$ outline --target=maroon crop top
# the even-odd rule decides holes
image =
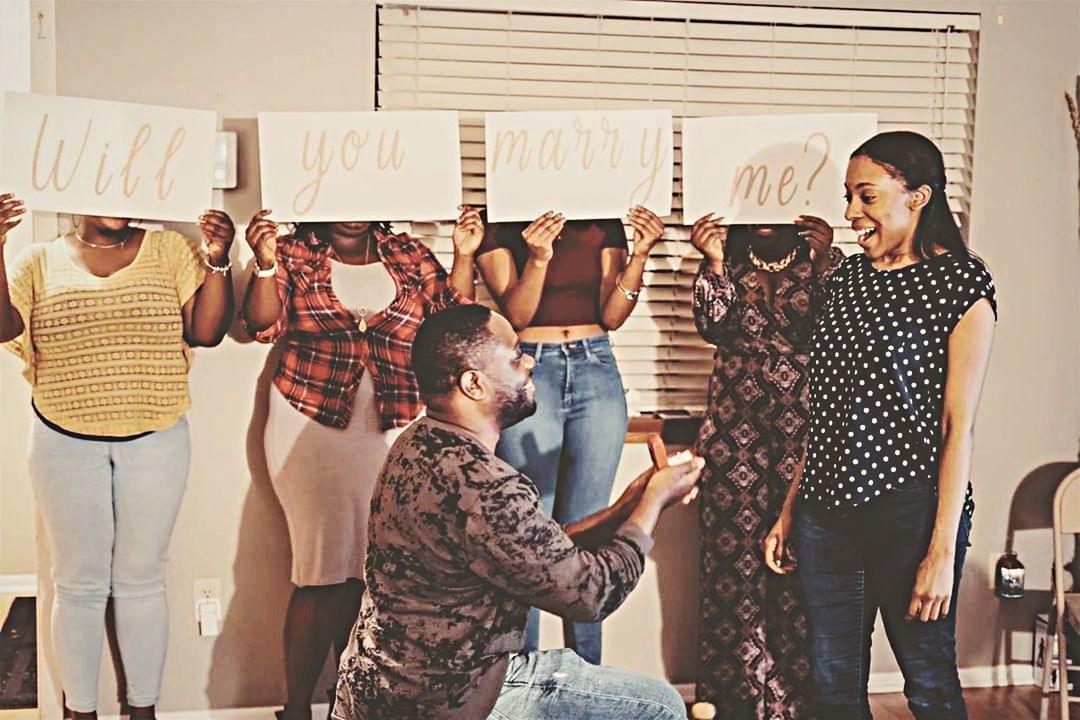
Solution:
[[[624,227],[620,220],[594,220],[567,221],[560,237],[554,243],[554,254],[548,266],[542,295],[530,327],[602,324],[599,291],[601,275],[601,250],[605,248],[628,250],[628,243]],[[529,257],[529,250],[521,233],[530,223],[516,222],[487,225],[478,256],[499,248],[510,250],[520,278]]]

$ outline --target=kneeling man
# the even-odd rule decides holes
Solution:
[[[509,321],[481,305],[456,306],[427,318],[413,343],[413,367],[428,411],[395,441],[375,487],[370,517],[365,597],[340,665],[334,717],[344,720],[463,719],[686,720],[679,693],[662,680],[610,668],[588,665],[569,649],[521,654],[522,632],[531,605],[578,622],[598,622],[619,607],[639,580],[659,514],[691,492],[702,467],[701,459],[639,476],[612,507],[564,529],[543,511],[537,490],[529,479],[493,454],[501,430],[534,413],[533,358],[522,353]]]

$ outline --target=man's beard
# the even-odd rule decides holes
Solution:
[[[500,393],[498,400],[497,420],[500,430],[511,426],[533,415],[538,407],[534,396],[530,397],[527,383],[523,383],[512,393]]]

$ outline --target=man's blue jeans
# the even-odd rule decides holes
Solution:
[[[795,548],[811,639],[811,662],[817,697],[816,716],[833,720],[864,720],[872,717],[867,696],[872,631],[880,609],[887,636],[905,680],[904,692],[916,720],[966,720],[967,714],[956,667],[955,626],[957,592],[970,533],[970,517],[962,516],[957,536],[952,601],[948,616],[936,621],[905,620],[918,567],[927,553],[936,515],[938,494],[932,485],[891,491],[858,508],[832,510],[804,501],[795,511]]]
[[[488,720],[537,720],[553,718],[571,720],[685,720],[687,715],[682,699],[672,686],[663,680],[619,669],[589,665],[570,649],[511,655],[502,690]]]
[[[544,508],[555,520],[564,525],[579,520],[608,506],[627,428],[627,410],[624,390],[608,337],[604,335],[565,343],[521,343],[522,350],[536,360],[533,377],[536,388],[537,411],[533,416],[502,431],[495,454],[530,478],[538,489]],[[599,664],[601,657],[601,627],[599,623],[575,623],[564,621],[564,643],[592,664]],[[525,632],[524,652],[537,650],[539,612],[533,608]]]

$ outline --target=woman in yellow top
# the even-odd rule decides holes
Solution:
[[[136,229],[128,218],[85,216],[69,232],[48,243],[32,245],[17,256],[10,271],[4,266],[3,247],[7,232],[20,222],[25,206],[9,194],[0,195],[0,341],[25,360],[35,416],[30,434],[29,471],[51,549],[55,598],[52,613],[52,638],[62,686],[75,720],[96,717],[96,700],[107,597],[113,596],[118,642],[127,680],[127,699],[133,719],[153,718],[161,682],[167,634],[165,555],[186,482],[191,447],[184,414],[190,403],[187,381],[191,346],[215,346],[223,339],[232,318],[233,296],[227,255],[235,234],[232,221],[222,211],[205,211],[198,224],[208,252],[177,232]]]

